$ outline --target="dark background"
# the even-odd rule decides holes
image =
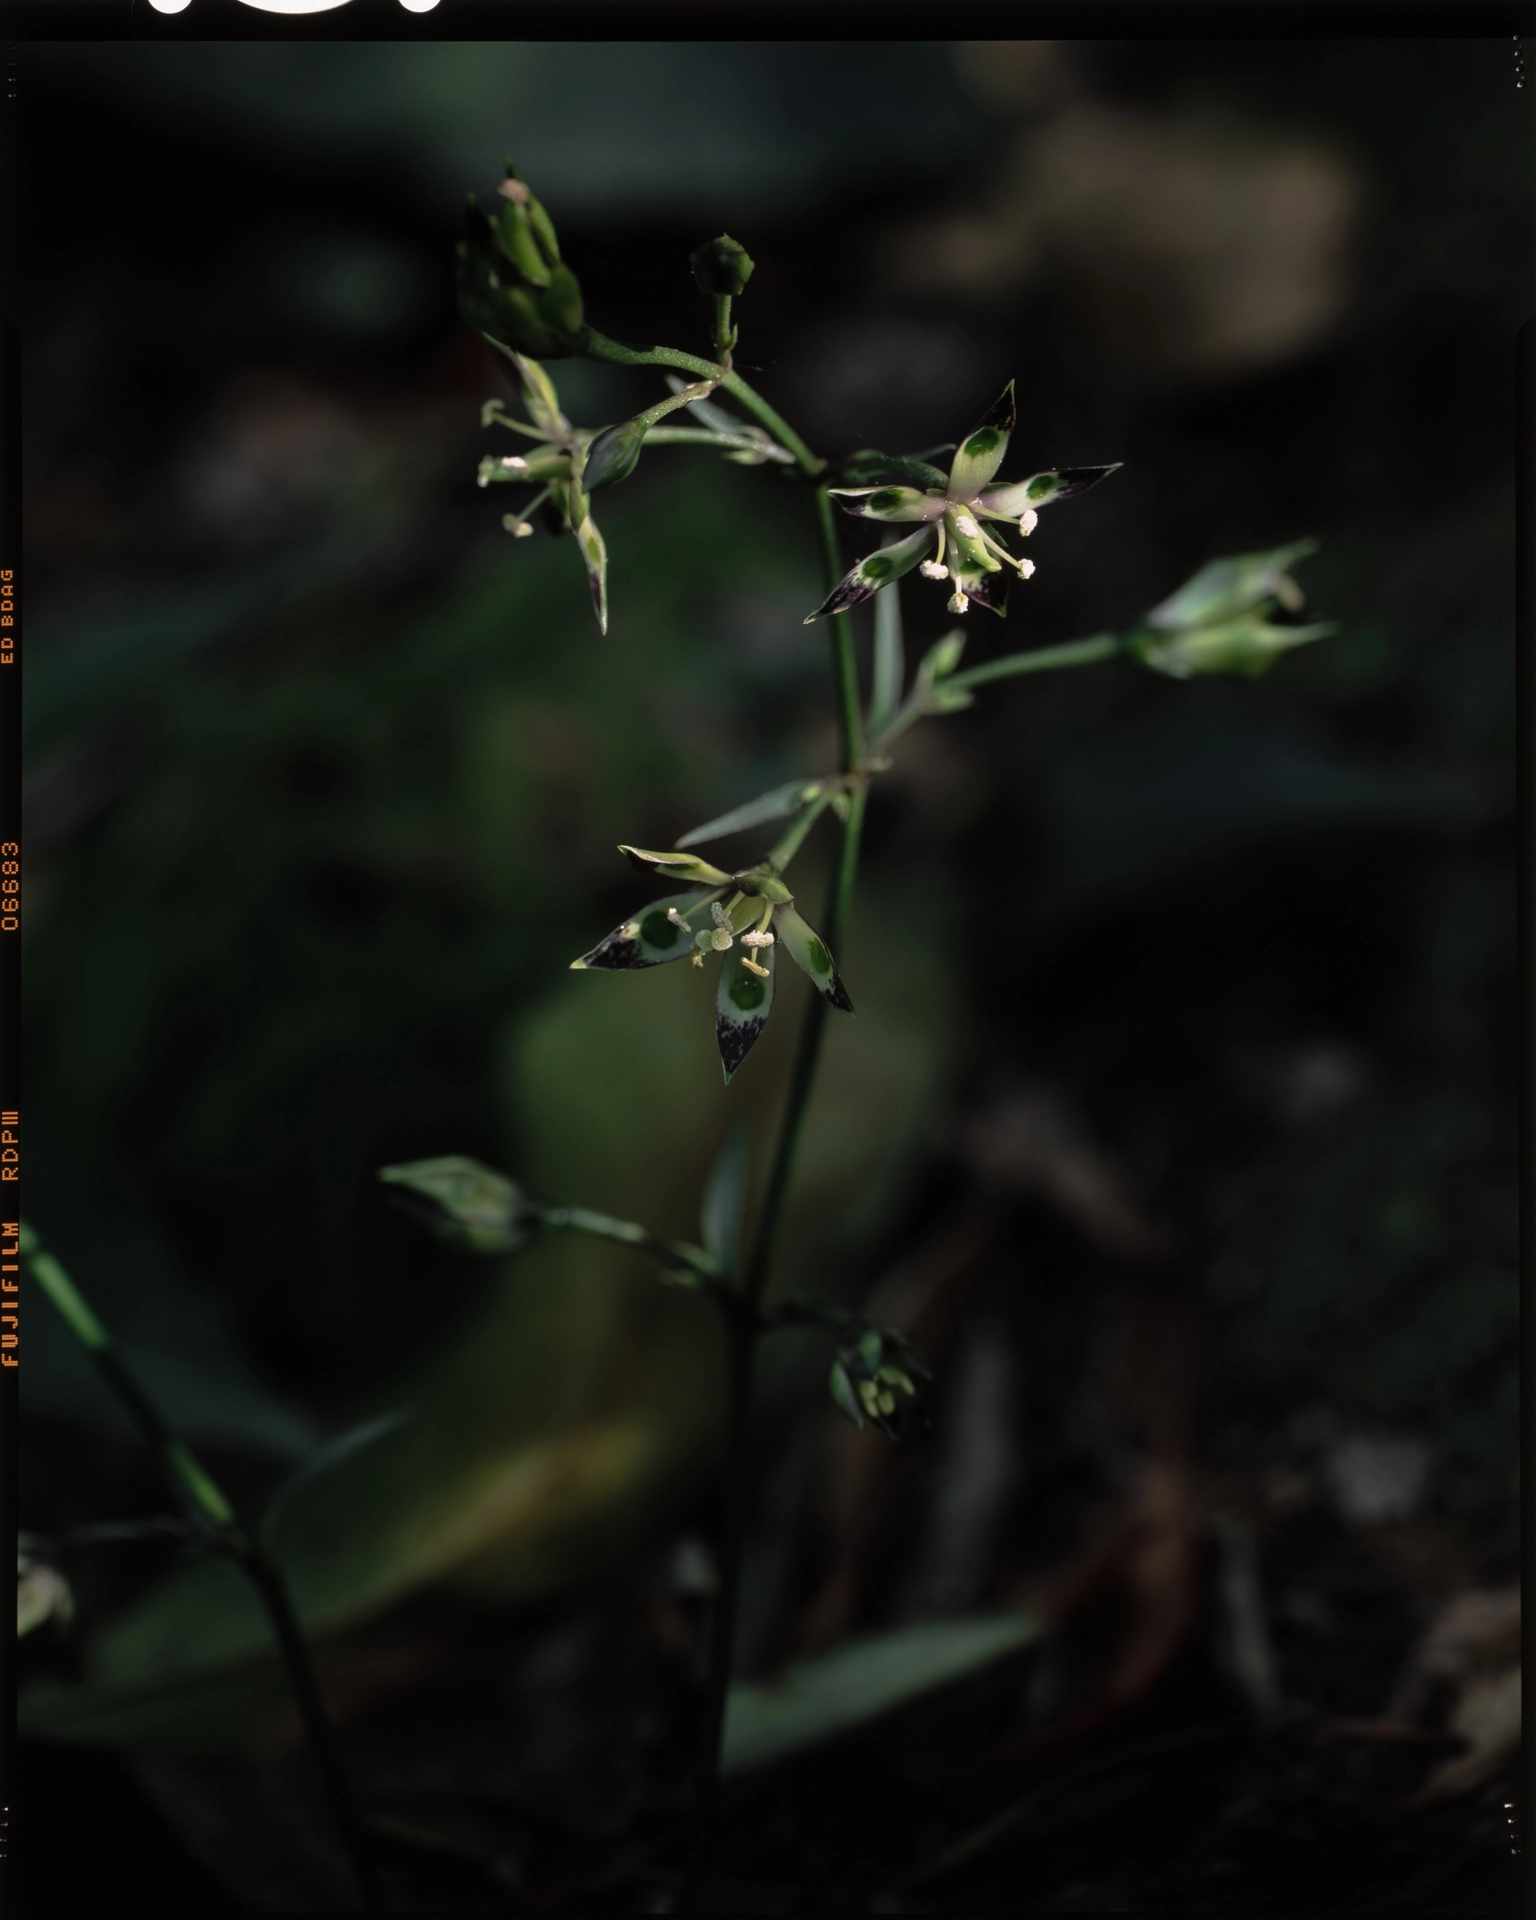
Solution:
[[[1210,556],[1318,536],[1302,583],[1340,633],[1251,683],[1172,684],[1121,666],[1015,684],[912,737],[871,804],[867,877],[843,967],[861,1014],[834,1034],[782,1273],[910,1327],[936,1360],[934,1425],[900,1447],[835,1427],[812,1340],[769,1360],[742,1666],[755,1674],[880,1627],[1023,1604],[1055,1623],[1040,1652],[740,1797],[728,1848],[739,1910],[1506,1911],[1516,1663],[1513,665],[1515,334],[1530,309],[1530,109],[1508,41],[918,44],[198,44],[23,47],[29,1211],[167,1408],[239,1497],[254,1501],[323,1435],[384,1406],[419,1411],[295,1541],[296,1580],[332,1628],[332,1699],[407,1901],[558,1909],[668,1776],[696,1620],[688,1586],[717,1417],[714,1339],[701,1310],[597,1248],[476,1266],[435,1247],[378,1202],[376,1167],[441,1151],[479,1154],[539,1188],[689,1235],[714,1139],[739,1109],[764,1141],[793,1037],[794,993],[727,1098],[690,972],[571,980],[564,966],[638,902],[613,842],[651,844],[832,756],[815,546],[792,484],[663,448],[597,506],[611,555],[609,637],[598,638],[570,542],[508,541],[475,477],[479,402],[505,384],[451,298],[457,207],[512,154],[551,212],[596,324],[624,340],[706,349],[686,254],[724,226],[755,256],[737,361],[819,451],[953,440],[1014,377],[1021,416],[1008,471],[1124,459],[1104,488],[1045,514],[1005,626],[971,615],[971,657],[1128,625]],[[141,1805],[122,1833],[173,1902],[288,1911],[328,1897],[326,1842],[290,1738],[252,1707],[216,1761],[120,1725],[111,1749],[28,1748],[20,1844],[33,1912],[72,1913],[100,1895],[70,1821]],[[29,1313],[21,1524],[39,1533],[161,1510],[154,1476],[40,1301]],[[197,1659],[234,1604],[155,1546],[71,1555],[77,1617],[25,1643],[35,1680],[157,1674],[156,1619]],[[550,368],[579,424],[618,419],[660,391],[648,377],[569,361]],[[588,1491],[512,1513],[483,1490],[557,1455]],[[914,646],[948,624],[938,589],[902,587]],[[945,1848],[1010,1806],[1009,1832],[946,1868]],[[646,1911],[643,1876],[600,1897]]]

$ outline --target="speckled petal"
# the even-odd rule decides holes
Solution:
[[[723,955],[716,1001],[716,1038],[727,1085],[765,1027],[773,999],[775,947],[755,949],[756,964],[767,969],[767,978],[751,971],[744,961],[751,956],[739,945]]]
[[[571,964],[573,970],[593,969],[623,971],[641,969],[679,959],[692,951],[693,944],[688,934],[667,918],[669,908],[684,912],[707,897],[703,891],[697,890],[656,900],[608,934],[594,949]],[[695,930],[709,923],[707,912],[694,919]]]

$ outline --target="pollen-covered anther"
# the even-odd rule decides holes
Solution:
[[[1030,578],[1036,570],[1035,564],[1032,560],[1025,558],[1017,562],[1020,577],[1026,579]]]
[[[667,920],[674,925],[687,931],[691,934],[693,930],[688,921],[676,908],[668,908],[666,916]]]
[[[921,563],[919,569],[924,577],[934,580],[941,580],[948,577],[948,569],[943,565],[935,561],[929,560]]]
[[[746,932],[740,937],[743,945],[754,948],[769,947],[775,943],[774,933],[764,930]]]
[[[768,978],[771,970],[753,961],[748,955],[742,955],[742,965],[748,970],[759,977]]]
[[[499,464],[503,469],[511,471],[524,471],[527,467],[527,461],[519,456],[506,455],[500,457]]]
[[[968,539],[976,539],[980,538],[980,531],[976,522],[970,515],[960,511],[955,517],[955,525],[959,532]]]
[[[1026,536],[1032,532],[1038,524],[1039,514],[1031,507],[1025,510],[1019,521],[1019,532]]]
[[[704,963],[703,952],[697,950],[690,956],[692,965],[696,968],[702,969]]]
[[[968,596],[962,591],[957,590],[948,602],[948,610],[956,615],[963,614],[967,611],[969,603]]]

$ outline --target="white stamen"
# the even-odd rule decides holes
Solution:
[[[711,912],[716,928],[721,931],[730,933],[730,920],[726,910],[716,901],[711,906]]]
[[[919,569],[923,576],[933,580],[941,580],[948,577],[948,568],[932,560],[921,562]]]
[[[503,528],[517,538],[528,537],[533,534],[534,529],[531,523],[517,518],[509,513],[503,517]]]
[[[967,595],[962,591],[957,590],[948,603],[948,610],[956,614],[964,614],[967,610],[969,603]]]
[[[1017,562],[1021,578],[1027,579],[1031,577],[1036,570],[1035,563],[1025,557]]]
[[[768,978],[771,971],[767,968],[759,965],[744,955],[742,961],[743,966],[757,976],[764,978]]]
[[[745,933],[741,936],[742,944],[753,948],[770,947],[775,943],[775,936],[769,931],[753,931]]]
[[[1031,508],[1026,510],[1020,518],[1019,527],[1021,534],[1026,535],[1030,534],[1038,523],[1038,513]]]
[[[674,908],[668,908],[666,916],[669,922],[687,931],[691,934],[693,931],[687,919]]]
[[[974,539],[979,538],[979,531],[976,521],[966,513],[957,513],[955,517],[955,524],[958,531],[967,538]]]
[[[502,456],[499,461],[499,465],[504,469],[515,471],[525,470],[527,466],[526,460],[518,456]]]

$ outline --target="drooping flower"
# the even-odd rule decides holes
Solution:
[[[1288,569],[1317,549],[1315,540],[1305,539],[1277,549],[1213,560],[1145,617],[1143,627],[1129,637],[1129,651],[1147,667],[1178,679],[1214,673],[1253,677],[1265,671],[1280,654],[1335,633],[1334,623],[1299,624],[1295,619],[1304,605],[1304,595]],[[1269,618],[1277,609],[1292,617],[1289,623]]]
[[[798,912],[785,881],[765,865],[729,874],[687,852],[656,852],[621,845],[620,850],[640,871],[668,874],[692,883],[689,891],[657,899],[609,933],[594,949],[571,963],[572,969],[637,970],[688,957],[700,968],[709,954],[723,956],[716,998],[716,1037],[727,1084],[761,1034],[773,1002],[775,955],[780,942],[830,1005],[850,1013],[854,1010],[824,940]]]
[[[925,578],[952,580],[951,612],[964,613],[972,599],[1002,615],[1013,575],[1027,580],[1035,570],[1031,560],[1014,556],[982,522],[1014,522],[1025,537],[1034,530],[1041,506],[1084,492],[1120,465],[1057,468],[1008,485],[990,485],[1002,463],[1016,420],[1013,382],[956,450],[947,481],[934,469],[936,483],[925,490],[905,485],[829,489],[851,515],[884,522],[920,524],[911,535],[865,558],[850,571],[806,623],[852,608],[920,563]],[[933,559],[923,558],[937,544]]]
[[[903,1427],[921,1408],[927,1383],[932,1377],[924,1354],[914,1343],[893,1329],[869,1327],[841,1344],[828,1379],[833,1402],[859,1428],[870,1422],[891,1438],[898,1438]]]
[[[525,422],[507,413],[500,400],[487,401],[482,409],[482,426],[501,425],[540,444],[526,455],[485,456],[479,465],[478,484],[531,484],[541,489],[521,514],[505,514],[502,524],[517,538],[533,534],[532,514],[543,506],[547,523],[558,533],[574,533],[584,560],[600,631],[607,634],[606,547],[591,515],[589,495],[582,489],[586,452],[596,434],[574,428],[562,413],[552,381],[539,363],[512,349],[502,348],[516,367],[529,420]]]

